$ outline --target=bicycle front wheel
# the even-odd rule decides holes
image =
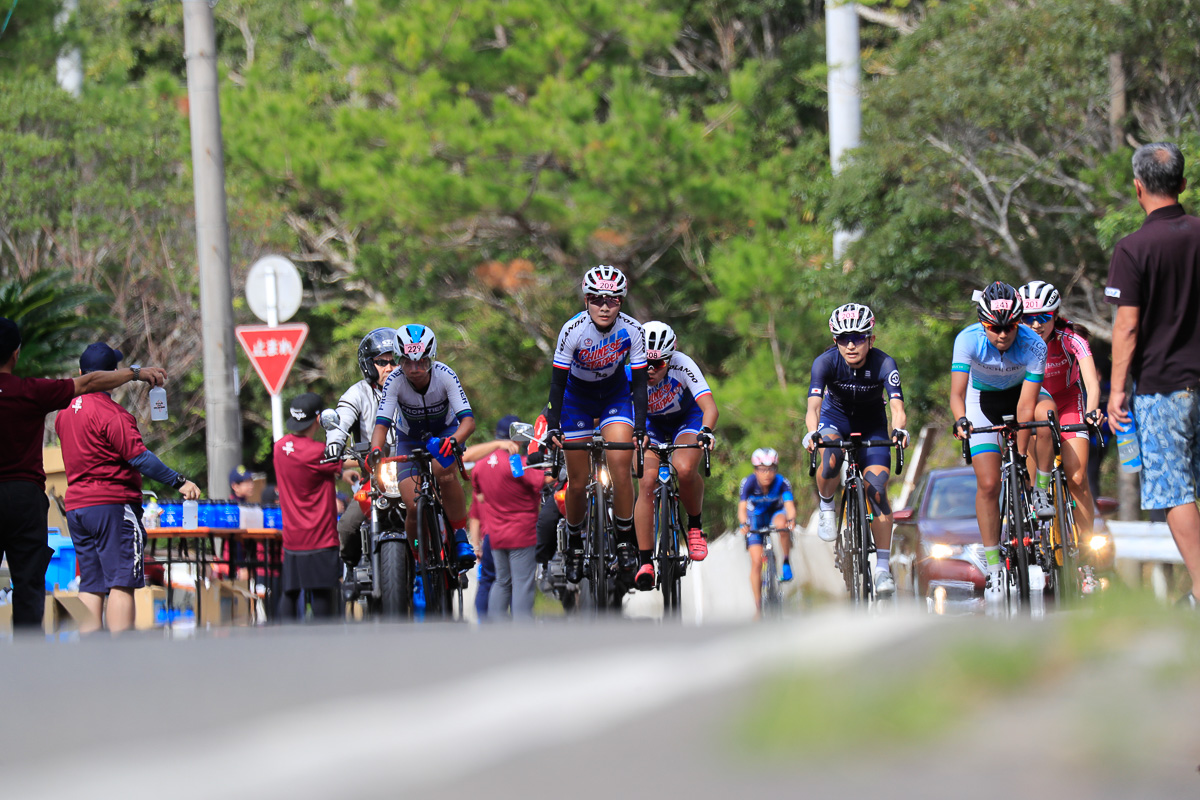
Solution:
[[[1057,566],[1058,574],[1056,589],[1056,598],[1060,604],[1069,605],[1082,597],[1080,566],[1079,532],[1075,522],[1072,502],[1061,473],[1056,471],[1056,517],[1054,521],[1058,550],[1055,561]]]
[[[609,606],[609,593],[608,589],[606,539],[605,528],[607,524],[607,510],[603,491],[598,491],[591,498],[588,535],[589,545],[589,563],[588,577],[595,609],[599,612],[605,612]]]
[[[857,534],[858,576],[861,581],[860,598],[863,603],[869,602],[874,597],[874,584],[871,569],[870,553],[873,542],[870,526],[867,503],[863,483],[860,478],[855,484],[855,503],[857,507],[857,523],[856,528]]]
[[[449,609],[448,596],[449,590],[443,565],[445,552],[444,535],[438,519],[440,512],[428,499],[419,498],[416,505],[417,519],[417,532],[421,556],[420,572],[422,579],[422,588],[425,605],[425,618],[434,618],[444,616]]]
[[[776,559],[773,548],[765,548],[763,567],[764,573],[762,577],[762,604],[764,615],[774,618],[780,616],[782,603]]]
[[[658,513],[656,523],[656,541],[658,557],[659,583],[662,592],[664,605],[664,616],[679,616],[681,577],[677,560],[679,543],[675,500],[670,491],[660,485],[658,489]]]
[[[1010,544],[1010,552],[1012,556],[1010,568],[1014,568],[1020,606],[1028,609],[1030,598],[1029,565],[1028,547],[1025,542],[1028,518],[1028,510],[1024,496],[1024,489],[1015,460],[1009,462],[1008,491]]]

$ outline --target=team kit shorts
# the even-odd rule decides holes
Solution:
[[[871,439],[878,440],[889,439],[886,417],[880,416],[865,420],[852,419],[839,412],[822,408],[817,432],[821,440],[830,437],[842,440],[848,439],[851,433],[859,433],[865,441]],[[885,447],[871,447],[863,452],[861,466],[879,466],[888,467],[890,463],[890,449]]]
[[[602,384],[595,384],[600,393],[592,397],[580,396],[578,384],[569,384],[564,395],[560,424],[566,441],[580,441],[592,438],[594,431],[615,423],[623,423],[633,427],[633,412],[631,392],[628,382],[616,382],[605,392]]]
[[[79,592],[106,594],[113,588],[137,589],[145,586],[143,570],[146,535],[141,519],[142,508],[127,504],[105,504],[72,510],[67,513],[68,530],[75,547],[80,577]]]
[[[973,386],[968,387],[966,399],[966,416],[973,427],[987,427],[1003,424],[1003,417],[1007,415],[1015,416],[1024,382],[1008,389],[991,391],[981,391]],[[1000,433],[971,433],[969,439],[971,456],[987,453],[1000,454]],[[1041,388],[1038,401],[1052,399],[1049,393]],[[1078,418],[1071,417],[1077,422],[1082,422],[1082,405],[1080,405]],[[1068,424],[1067,418],[1060,418],[1060,424]]]
[[[657,446],[675,443],[679,437],[685,434],[699,434],[703,425],[703,410],[697,405],[693,405],[692,408],[682,413],[669,416],[649,417],[647,421],[647,431],[652,443]]]
[[[411,455],[412,451],[417,448],[424,449],[430,437],[445,438],[452,435],[457,430],[458,424],[450,425],[438,432],[428,433],[415,432],[408,434],[397,433],[393,455]],[[419,471],[416,464],[409,462],[402,462],[397,465],[397,476],[400,481],[417,475]]]

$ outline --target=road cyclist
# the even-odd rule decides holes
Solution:
[[[908,445],[907,423],[899,371],[895,359],[875,346],[875,316],[868,306],[849,302],[834,309],[828,323],[835,343],[814,360],[811,370],[806,413],[806,434],[802,444],[812,454],[817,448],[817,442],[841,442],[858,433],[864,440],[892,440],[902,448]],[[877,597],[890,596],[896,588],[888,566],[893,513],[888,498],[890,450],[885,447],[869,447],[861,456],[867,499],[874,512],[870,525],[877,553],[873,588]],[[832,447],[824,450],[816,479],[820,503],[818,515],[818,536],[829,543],[837,538],[837,521],[834,500],[841,482],[841,469],[845,451]],[[891,414],[892,432],[888,435],[888,410]]]
[[[627,277],[617,267],[602,265],[589,269],[582,280],[585,309],[568,320],[561,329],[556,344],[547,410],[547,439],[553,446],[590,441],[597,429],[605,443],[646,445],[647,398],[646,352],[643,328],[635,319],[619,311],[628,291]],[[633,527],[634,491],[632,472],[633,450],[611,448],[604,453],[612,488],[612,510],[619,572],[629,583],[640,567],[650,563],[651,549],[639,554]],[[565,504],[568,529],[566,558],[567,580],[577,584],[582,576],[586,496],[590,473],[590,455],[586,449],[565,450],[568,477]]]
[[[780,579],[786,583],[794,578],[790,562],[791,532],[795,524],[796,510],[791,481],[778,473],[778,452],[772,448],[758,448],[750,455],[754,472],[742,481],[737,511],[740,532],[745,536],[751,562],[750,581],[757,614],[762,615],[763,553],[764,541],[773,528],[779,535],[780,550],[783,556]]]
[[[1060,313],[1061,295],[1052,284],[1038,280],[1019,287],[1023,308],[1022,322],[1039,335],[1047,347],[1046,368],[1035,416],[1042,420],[1053,410],[1060,426],[1078,426],[1086,421],[1097,429],[1105,421],[1100,405],[1100,376],[1088,343]],[[1090,437],[1088,431],[1061,431],[1061,466],[1074,507],[1080,541],[1089,541],[1094,520],[1095,509],[1088,480],[1088,462],[1090,451]],[[1035,433],[1034,447],[1036,455],[1035,502],[1049,504],[1047,493],[1051,485],[1052,472],[1048,469],[1055,461],[1052,436]],[[1081,591],[1091,594],[1099,585],[1092,565],[1084,564]]]
[[[1030,327],[1022,325],[1023,307],[1018,291],[1004,282],[995,282],[974,296],[978,321],[962,330],[955,339],[951,371],[950,409],[955,419],[953,430],[955,438],[967,440],[977,482],[976,509],[988,572],[984,600],[998,603],[1006,597],[1006,575],[1000,560],[1001,511],[1000,507],[1001,455],[999,433],[973,433],[972,429],[1004,424],[1004,416],[1013,416],[1017,424],[1033,420],[1046,367],[1047,344]],[[1023,464],[1029,453],[1029,430],[1017,432],[1017,449]]]
[[[440,458],[433,466],[433,474],[438,483],[441,498],[454,538],[451,548],[461,569],[469,569],[475,563],[475,554],[466,530],[468,521],[464,491],[456,471],[455,455],[475,430],[475,419],[466,394],[455,372],[437,359],[437,339],[432,329],[422,324],[407,324],[396,329],[394,353],[400,367],[391,373],[384,384],[371,438],[370,465],[375,470],[386,455],[390,432],[394,429],[394,456],[410,456],[414,449],[429,449],[437,438],[433,453]],[[412,508],[416,493],[418,464],[410,461],[401,464],[398,473],[401,496],[406,507]],[[417,532],[416,514],[406,516],[406,533],[412,541]]]
[[[694,360],[676,349],[677,341],[673,328],[659,320],[644,324],[648,379],[647,431],[653,446],[701,444],[711,449],[719,411],[704,375]],[[671,453],[670,460],[677,474],[680,501],[687,516],[686,533],[688,556],[692,561],[703,561],[707,554],[707,545],[702,526],[704,478],[700,471],[701,452],[697,449],[680,449]],[[635,511],[635,524],[639,554],[639,567],[633,585],[643,592],[655,586],[654,566],[650,559],[654,546],[655,487],[658,481],[659,459],[653,451],[647,451]]]

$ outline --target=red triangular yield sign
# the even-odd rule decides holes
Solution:
[[[262,325],[245,325],[235,327],[235,333],[249,359],[270,394],[279,394],[302,345],[308,335],[308,326],[303,323],[290,323],[273,327]]]

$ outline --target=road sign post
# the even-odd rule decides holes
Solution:
[[[267,329],[281,330],[280,323],[292,317],[300,307],[302,284],[298,270],[289,259],[276,255],[268,255],[255,262],[247,276],[246,293],[248,304],[257,317],[267,323]],[[242,339],[242,344],[271,395],[273,439],[277,441],[283,436],[283,412],[280,390],[294,359],[288,361],[274,389],[250,351],[246,341]],[[307,326],[303,326],[305,332],[298,340],[302,343],[307,333]],[[248,329],[259,330],[262,326],[242,326]]]
[[[273,413],[272,418],[273,431],[275,440],[283,437],[282,407],[280,401],[279,412],[275,413],[275,405],[290,370],[308,333],[308,327],[304,322],[279,325],[256,325],[238,326],[235,330],[236,335],[251,363],[272,398]]]

